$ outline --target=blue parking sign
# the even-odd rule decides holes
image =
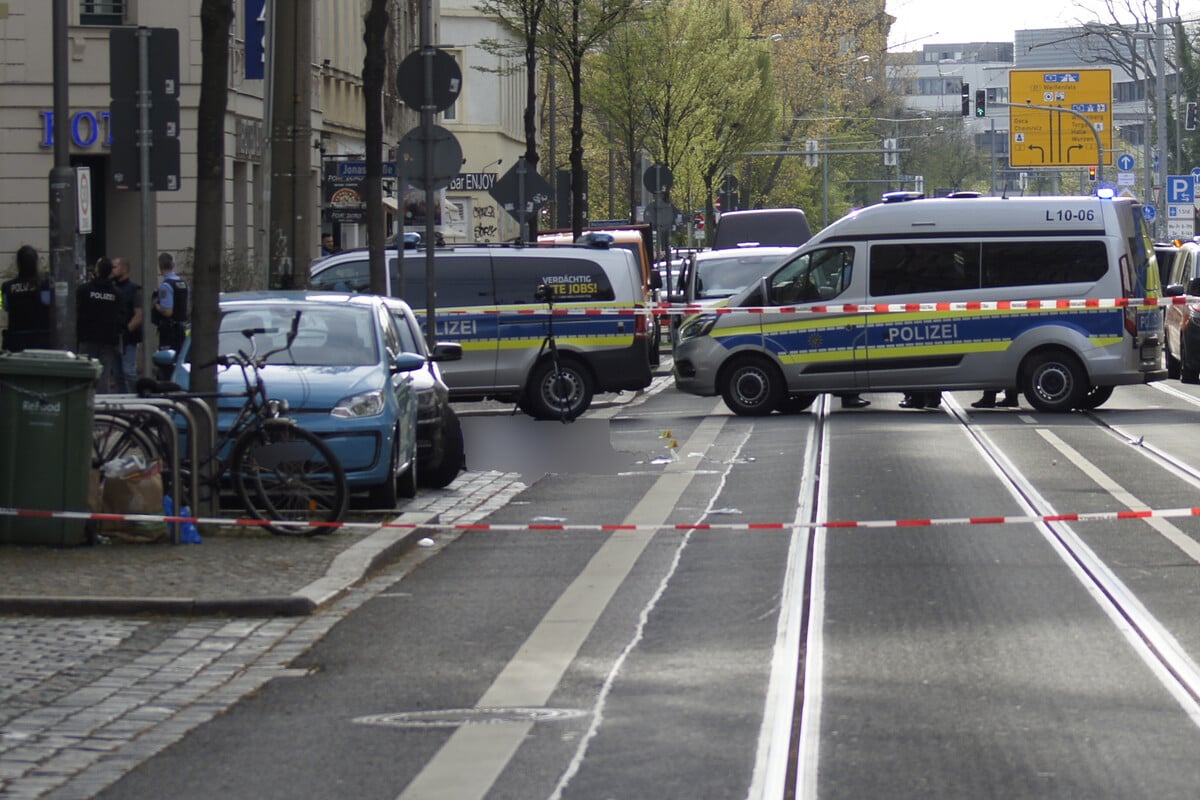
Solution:
[[[1167,178],[1167,204],[1193,204],[1195,195],[1195,179],[1190,175],[1172,175]]]

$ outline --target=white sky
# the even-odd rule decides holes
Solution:
[[[886,12],[896,18],[889,39],[889,49],[901,52],[921,49],[925,44],[986,41],[1013,41],[1014,30],[1075,26],[1080,21],[1114,22],[1111,18],[1104,18],[1104,2],[1100,0],[993,0],[987,2],[964,2],[952,3],[945,0],[885,0]],[[1200,20],[1200,0],[1184,0],[1180,5],[1182,19],[1187,20]],[[1168,0],[1164,5],[1164,15],[1174,4]]]

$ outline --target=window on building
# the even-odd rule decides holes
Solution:
[[[445,122],[454,122],[459,121],[459,107],[462,100],[461,90],[460,94],[453,104],[447,108],[442,113],[442,120]],[[449,53],[456,60],[461,71],[466,72],[463,68],[463,52],[450,50]]]
[[[115,26],[126,24],[125,15],[127,4],[125,0],[80,0],[80,25]]]

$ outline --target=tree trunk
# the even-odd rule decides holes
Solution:
[[[384,215],[382,200],[383,106],[383,90],[386,64],[385,39],[389,22],[387,0],[371,0],[371,6],[365,18],[363,81],[365,120],[365,159],[366,173],[364,183],[366,198],[367,232],[369,252],[369,269],[371,292],[375,294],[386,294],[386,276]]]
[[[216,356],[219,315],[218,300],[221,282],[225,204],[224,199],[225,165],[224,132],[227,104],[229,31],[234,18],[233,0],[203,0],[201,7],[202,67],[197,130],[197,176],[192,311],[192,365],[209,364]],[[216,390],[216,365],[201,369],[193,367],[190,384],[193,391],[212,392]]]

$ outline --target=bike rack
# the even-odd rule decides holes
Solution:
[[[98,396],[94,403],[95,410],[119,416],[149,415],[164,433],[168,433],[173,444],[169,453],[163,454],[170,462],[172,496],[176,499],[175,514],[180,513],[184,505],[190,505],[193,514],[210,517],[214,512],[214,498],[200,495],[199,443],[202,439],[208,442],[208,453],[215,447],[216,427],[214,413],[203,400],[189,397],[166,397]],[[186,487],[180,485],[180,426],[175,421],[181,417],[185,424],[188,458],[193,467]],[[180,524],[169,525],[172,543],[179,544]]]

